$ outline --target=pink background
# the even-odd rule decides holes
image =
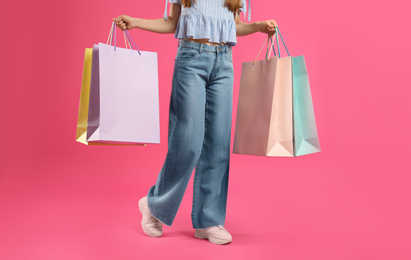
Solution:
[[[167,151],[168,109],[174,60],[177,50],[177,41],[172,34],[156,34],[136,29],[129,31],[141,50],[158,52],[160,94],[161,144],[141,147],[86,146],[75,141],[84,49],[96,43],[106,41],[112,18],[122,14],[149,19],[162,18],[164,1],[79,1],[14,1],[2,1],[0,13],[2,19],[0,111],[2,120],[0,133],[0,259],[100,259],[282,259],[326,260],[353,259],[411,259],[410,160],[410,42],[408,35],[411,11],[411,1],[399,0],[382,3],[371,1],[252,1],[252,21],[275,19],[292,56],[304,55],[308,70],[322,152],[297,158],[270,158],[232,154],[226,224],[233,237],[231,245],[219,246],[195,238],[191,224],[192,180],[190,182],[173,226],[164,228],[164,237],[149,238],[141,231],[137,202],[156,181]],[[233,115],[236,115],[242,62],[254,60],[265,38],[265,34],[258,33],[239,38],[233,54],[235,74]],[[123,38],[118,38],[119,46],[124,47]]]

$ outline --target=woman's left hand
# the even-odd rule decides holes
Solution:
[[[273,36],[275,33],[276,27],[278,26],[275,20],[268,20],[266,21],[262,21],[261,24],[261,29],[259,31],[263,33],[267,33],[269,37],[270,36]]]

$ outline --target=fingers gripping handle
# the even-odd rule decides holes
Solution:
[[[129,45],[132,50],[133,48],[133,47],[131,43],[132,42],[134,45],[139,54],[141,55],[141,54],[138,48],[128,31],[129,30],[124,30],[126,31],[123,31],[125,41],[125,45],[127,49],[127,42],[128,42]],[[109,44],[109,40],[111,46],[113,42],[113,33],[114,35],[114,50],[116,50],[116,38],[115,21],[113,21],[111,29],[106,44]],[[127,41],[126,42],[126,39],[127,37]],[[130,40],[131,38],[131,41]]]
[[[267,41],[267,50],[266,59],[269,61],[271,53],[271,47],[274,52],[274,56],[276,56],[276,53],[274,48],[274,44],[273,40],[271,36],[268,36]],[[277,42],[277,46],[279,57],[281,59],[280,50],[278,39],[278,34],[280,35],[282,42],[283,43],[288,55],[290,56],[290,54],[287,48],[279,30],[278,26],[277,25],[275,32],[275,37]],[[265,40],[264,41],[264,42],[260,49],[260,50],[255,59],[253,63],[254,66],[256,62],[258,57],[260,54],[264,46]],[[271,46],[269,54],[268,52],[269,44],[269,40],[271,40]]]

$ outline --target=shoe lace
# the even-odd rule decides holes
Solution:
[[[151,216],[148,221],[148,222],[152,223],[157,226],[161,226],[161,222],[156,218],[153,216]]]
[[[228,233],[228,229],[226,229],[221,225],[217,225],[219,226],[215,226],[220,230],[226,230]]]

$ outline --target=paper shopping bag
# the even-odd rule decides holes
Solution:
[[[303,56],[293,57],[281,57],[280,53],[272,58],[251,62],[244,62],[242,67],[235,134],[233,153],[263,156],[280,156],[291,157],[319,151],[319,146],[312,105],[308,82],[308,75],[304,75]],[[276,31],[277,47],[279,52],[278,34],[277,36],[278,26]],[[313,145],[317,148],[313,150],[309,145]]]
[[[160,143],[158,74],[157,53],[153,52],[121,48],[115,45],[100,43],[94,45],[93,49],[91,75],[87,131],[86,141],[91,142],[95,142],[117,144],[132,144],[141,145],[147,143]],[[114,24],[113,22],[113,30],[115,35]]]
[[[90,82],[92,62],[92,56],[93,48],[86,48],[85,51],[83,69],[82,82],[79,105],[77,126],[76,135],[76,141],[88,145],[108,145],[105,143],[91,142],[87,142],[86,137],[87,139],[87,128],[88,112],[89,104]]]
[[[90,81],[91,72],[92,52],[93,52],[92,48],[86,48],[85,50],[83,68],[82,81],[80,97],[78,115],[77,127],[76,136],[76,141],[80,142],[84,144],[87,144],[86,138],[87,128],[88,109],[89,103]]]
[[[292,110],[292,90],[291,57],[280,58],[274,57],[269,60],[261,60],[252,62],[244,62],[242,66],[235,133],[233,153],[264,156],[293,156],[293,133]]]
[[[296,156],[304,155],[319,152],[321,151],[320,145],[318,137],[315,117],[307,70],[305,60],[303,55],[292,58],[293,74],[293,94],[294,116],[294,131],[295,153]]]

